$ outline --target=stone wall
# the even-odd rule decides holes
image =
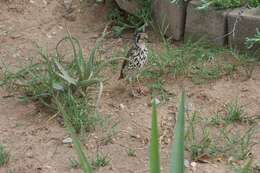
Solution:
[[[206,10],[197,10],[198,0],[191,0],[188,4],[182,3],[175,4],[170,2],[170,0],[152,0],[153,17],[158,26],[163,30],[168,27],[166,34],[167,36],[171,36],[174,40],[180,40],[197,39],[202,37],[206,38],[210,42],[216,44],[216,45],[227,46],[241,50],[245,50],[245,46],[244,43],[247,37],[254,37],[257,28],[260,29],[260,9],[250,9],[242,10],[243,12],[240,16],[241,9],[227,10],[217,10],[213,8],[210,8]],[[128,3],[135,3],[135,0],[116,0],[120,8],[127,11],[127,12],[132,13],[140,8],[136,5],[131,5]],[[260,48],[260,46],[256,46],[251,50],[256,50]],[[235,24],[235,30],[233,29]]]

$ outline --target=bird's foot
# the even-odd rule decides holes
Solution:
[[[140,96],[138,92],[137,92],[133,89],[132,89],[130,94],[132,97],[139,98]]]
[[[149,91],[146,87],[141,86],[140,85],[137,89],[138,94],[145,96],[147,95]]]
[[[147,88],[139,86],[139,87],[136,88],[131,90],[131,96],[134,97],[140,98],[142,96],[146,96],[148,94],[149,90]]]

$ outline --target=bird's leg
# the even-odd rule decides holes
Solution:
[[[135,91],[133,86],[133,82],[131,77],[130,76],[129,81],[131,89],[131,95],[134,97],[138,97],[138,96]]]
[[[140,83],[139,79],[139,75],[136,76],[136,77],[138,85],[138,91],[139,93],[144,95],[145,92],[143,88]]]
[[[141,85],[139,79],[139,75],[137,75],[136,78],[138,83],[138,87],[141,88]]]

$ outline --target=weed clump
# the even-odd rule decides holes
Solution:
[[[10,157],[8,152],[5,150],[4,146],[0,144],[0,167],[1,167],[7,164],[9,160],[9,156]]]
[[[96,52],[100,45],[100,43],[104,36],[104,33],[101,38],[97,40],[95,47],[91,51],[87,61],[85,58],[82,49],[78,40],[70,35],[65,37],[58,42],[56,49],[57,51],[55,56],[49,56],[44,50],[39,48],[39,53],[41,58],[39,62],[35,63],[31,63],[26,67],[15,73],[7,71],[1,83],[11,88],[15,88],[20,90],[24,93],[23,100],[31,100],[37,102],[46,107],[50,110],[62,114],[66,125],[66,121],[70,123],[77,133],[79,132],[88,131],[94,128],[96,121],[94,108],[97,110],[100,97],[102,93],[102,84],[103,80],[99,74],[103,66],[97,63],[96,58]],[[62,42],[69,42],[73,51],[73,57],[72,61],[68,62],[63,61],[58,48]],[[67,118],[62,112],[61,108],[66,109]],[[97,101],[95,106],[94,100],[93,95],[97,95]]]
[[[151,13],[152,13],[151,6],[151,0],[141,0],[143,1],[136,0],[136,1],[140,7],[138,11],[134,14],[127,14],[123,12],[117,8],[113,8],[110,12],[108,16],[108,19],[113,22],[112,32],[115,37],[117,37],[121,36],[124,31],[131,29],[138,31],[140,31],[144,30],[145,27],[150,24],[152,20]]]

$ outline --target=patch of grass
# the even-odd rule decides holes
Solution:
[[[95,159],[95,160],[92,161],[91,164],[94,169],[101,168],[99,167],[104,167],[108,165],[109,165],[110,161],[108,157],[108,155],[105,155],[99,152],[98,151]]]
[[[242,106],[238,104],[237,100],[236,102],[230,103],[227,105],[227,113],[226,118],[225,116],[223,120],[227,123],[227,124],[235,122],[242,122],[242,121],[244,117],[244,110]]]
[[[211,65],[205,64],[199,66],[193,67],[192,72],[192,81],[196,84],[203,84],[208,82],[209,81],[216,80],[225,75],[229,75],[236,70],[236,69],[235,65],[231,64],[225,63],[219,64],[220,63],[209,64]]]
[[[113,8],[110,12],[108,16],[108,19],[112,21],[113,25],[112,30],[113,35],[116,37],[117,37],[121,36],[124,31],[131,29],[133,29],[137,31],[144,30],[144,29],[147,25],[151,23],[152,19],[151,14],[152,10],[151,9],[151,0],[141,0],[143,1],[136,0],[137,4],[138,3],[141,8],[134,14],[127,14],[117,8]]]
[[[232,126],[233,122],[237,122],[238,118],[232,118],[232,121],[224,119],[226,118],[219,114],[215,117],[210,119],[209,121],[198,116],[197,113],[193,113],[191,117],[188,121],[188,127],[186,130],[186,149],[190,152],[190,156],[192,160],[198,160],[204,155],[208,156],[212,158],[218,156],[225,158],[229,158],[231,157],[236,160],[242,160],[246,159],[251,156],[251,149],[255,144],[252,140],[257,128],[254,124],[250,124],[244,131],[242,131]],[[220,126],[221,124],[221,128],[219,127],[214,128],[210,125],[215,125]],[[241,117],[234,113],[232,117]],[[235,112],[232,107],[232,111],[226,111],[229,112]],[[239,122],[241,119],[239,118]]]
[[[206,81],[215,80],[225,75],[231,74],[232,72],[236,70],[235,65],[231,64],[226,61],[224,62],[219,60],[219,57],[226,53],[230,51],[220,48],[214,47],[202,40],[198,40],[197,42],[193,42],[189,41],[180,47],[172,47],[168,42],[162,50],[158,50],[152,49],[149,50],[149,63],[146,69],[142,74],[143,77],[153,78],[158,80],[164,76],[168,76],[171,75],[175,77],[179,75],[185,75],[191,77],[193,82],[198,83],[205,83]]]
[[[153,83],[149,85],[148,86],[152,92],[152,95],[155,96],[160,96],[161,98],[161,100],[166,101],[167,101],[168,97],[168,95],[169,95],[167,90],[165,89],[164,85],[164,81],[160,80],[158,80]]]
[[[189,119],[188,124],[189,124],[187,129],[186,131],[185,138],[186,142],[187,140],[186,147],[190,152],[190,156],[192,160],[196,160],[201,156],[205,154],[210,155],[214,155],[215,153],[215,147],[212,142],[211,135],[210,137],[209,129],[206,125],[202,123],[203,120],[196,114],[198,113],[193,113],[191,118]],[[197,133],[200,132],[201,132],[201,134]]]
[[[214,125],[219,126],[224,124],[225,123],[222,116],[218,113],[219,114],[215,114],[209,121],[209,125]]]
[[[102,41],[106,34],[106,26],[101,38],[97,39],[95,47],[91,51],[88,58],[84,58],[82,49],[78,40],[70,35],[66,37],[59,41],[56,47],[56,54],[58,55],[51,56],[41,48],[40,50],[41,60],[37,63],[31,63],[30,65],[15,73],[5,73],[2,84],[6,86],[10,86],[17,90],[24,92],[24,97],[40,103],[57,114],[61,114],[64,119],[65,126],[73,141],[74,147],[79,157],[80,168],[86,173],[91,173],[92,170],[85,154],[82,148],[81,142],[78,138],[77,133],[81,132],[82,133],[87,130],[94,128],[97,118],[99,101],[103,90],[103,78],[101,78],[100,73],[109,62],[109,60],[101,64],[96,60],[96,53]],[[73,53],[72,62],[66,62],[62,61],[62,56],[59,51],[60,44],[64,42],[68,42],[72,48]],[[95,99],[97,103],[93,103]],[[102,161],[102,157],[98,159]]]
[[[7,170],[7,172],[5,173],[15,173],[15,171],[13,170]]]
[[[4,84],[9,87],[17,88],[24,93],[23,99],[32,100],[40,103],[54,112],[59,112],[56,98],[61,99],[65,99],[64,97],[57,97],[59,95],[67,95],[66,99],[70,99],[66,104],[67,110],[71,116],[68,119],[77,132],[81,132],[92,129],[95,125],[96,121],[96,117],[92,116],[95,108],[97,109],[99,100],[102,93],[102,85],[103,80],[99,74],[103,66],[98,64],[96,60],[96,52],[100,45],[100,43],[104,36],[104,33],[101,38],[97,40],[96,45],[91,51],[87,61],[84,56],[79,41],[75,38],[69,35],[58,42],[56,50],[57,56],[51,56],[42,49],[39,49],[39,53],[41,57],[40,61],[37,63],[32,63],[15,73],[8,72],[4,78]],[[59,51],[59,47],[63,42],[67,42],[71,45],[73,53],[72,62],[66,62],[62,61],[62,57]],[[96,106],[94,106],[92,94],[96,94],[95,89],[96,87],[98,90]],[[66,102],[59,100],[62,104]]]
[[[65,103],[65,108],[64,108],[67,114],[71,116],[63,117],[66,118],[66,121],[69,121],[76,131],[78,133],[80,132],[82,135],[84,132],[88,132],[94,129],[96,125],[99,120],[97,116],[91,115],[92,114],[92,110],[90,109],[87,101],[83,99],[86,99],[84,98],[78,98],[74,96],[71,94],[67,95],[63,96],[65,97],[59,97],[59,99],[62,99]]]
[[[247,163],[241,166],[242,167],[237,167],[234,169],[235,173],[253,173],[252,163],[252,159],[250,159],[246,162]]]
[[[128,156],[131,157],[136,157],[136,150],[131,148],[128,148],[127,153]]]
[[[10,156],[8,152],[7,152],[5,148],[1,143],[0,145],[0,167],[1,167],[7,164],[9,160]]]
[[[246,116],[246,114],[243,106],[238,103],[238,101],[234,101],[227,104],[225,113],[222,114],[218,113],[211,117],[208,123],[209,125],[222,126],[222,127],[227,126],[230,124],[237,123],[243,123],[249,125],[253,125],[257,123],[257,118],[250,117]]]
[[[250,157],[251,155],[251,151],[252,147],[256,144],[251,141],[251,140],[253,136],[255,133],[255,127],[251,127],[247,129],[246,130],[244,133],[238,132],[227,131],[226,128],[220,130],[221,135],[224,140],[225,144],[223,145],[221,150],[226,154],[224,155],[232,156],[237,160],[244,160]]]
[[[256,35],[255,33],[254,37],[251,38],[247,37],[245,42],[245,46],[249,49],[252,49],[250,48],[254,47],[255,44],[260,44],[260,33],[258,29],[257,28]]]

